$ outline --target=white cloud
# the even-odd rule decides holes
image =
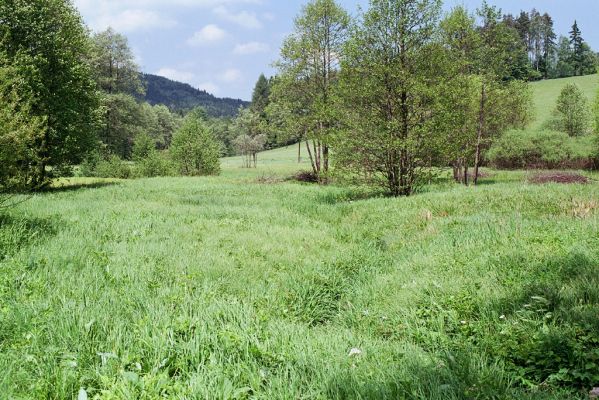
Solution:
[[[214,43],[220,41],[226,37],[226,31],[213,24],[207,25],[199,31],[195,32],[193,36],[187,40],[187,43],[192,46],[199,46]]]
[[[235,82],[241,80],[242,76],[242,74],[240,70],[234,68],[230,68],[226,70],[219,76],[219,79],[225,82],[230,83]]]
[[[212,82],[205,82],[198,85],[199,90],[203,90],[211,94],[217,94],[220,90],[220,89],[217,85]]]
[[[156,75],[162,76],[175,81],[187,83],[191,83],[195,78],[195,74],[191,73],[192,72],[183,71],[172,68],[165,67],[156,72]]]
[[[115,30],[125,33],[139,30],[172,27],[177,22],[167,16],[172,15],[176,7],[199,8],[207,8],[211,9],[235,5],[258,5],[263,4],[263,0],[139,0],[74,0],[75,5],[81,13],[90,27],[97,31],[112,26]]]
[[[223,6],[219,6],[213,10],[216,15],[225,20],[236,24],[245,28],[252,29],[261,29],[263,26],[261,22],[258,18],[255,13],[250,12],[246,11],[242,11],[238,13],[234,13],[230,12],[227,8]]]
[[[246,43],[238,44],[234,47],[233,53],[239,55],[248,55],[260,53],[265,53],[270,51],[270,47],[268,44],[259,42],[250,42]]]
[[[160,28],[170,28],[176,25],[176,21],[161,16],[157,13],[152,11],[137,9],[129,9],[114,15],[105,14],[93,20],[90,24],[93,29],[99,31],[104,30],[110,26],[119,32],[126,33],[136,31]]]
[[[172,8],[172,6],[196,7],[203,8],[216,7],[225,5],[246,4],[254,4],[256,5],[263,4],[263,0],[171,0],[167,1],[163,0],[75,0],[76,7],[83,13],[94,12],[118,11],[130,8],[156,8],[160,7],[167,8]]]

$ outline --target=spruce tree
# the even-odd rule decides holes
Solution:
[[[577,21],[575,21],[571,31],[569,32],[570,36],[570,43],[572,47],[573,54],[572,55],[572,62],[574,69],[574,73],[577,77],[577,75],[582,75],[582,68],[584,60],[584,46],[583,48],[584,40],[582,37],[581,31],[578,26]]]
[[[270,84],[268,80],[263,73],[261,74],[255,86],[252,97],[251,110],[259,114],[260,116],[264,116],[266,107],[267,107],[270,101]]]

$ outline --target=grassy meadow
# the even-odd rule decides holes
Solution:
[[[241,158],[224,159],[221,177],[197,178],[161,178],[124,181],[75,178],[56,182],[51,191],[33,196],[0,216],[0,399],[584,399],[599,380],[599,192],[596,180],[587,185],[528,185],[526,172],[491,172],[477,189],[441,181],[410,198],[386,198],[358,189],[301,184],[283,179],[310,165],[297,163],[297,146],[260,153],[258,169],[241,169]],[[553,90],[552,82],[534,86]]]
[[[557,100],[563,87],[567,84],[576,84],[583,92],[586,96],[590,104],[593,104],[599,88],[599,77],[596,75],[588,75],[586,76],[546,80],[532,83],[531,85],[533,92],[535,118],[530,127],[537,130],[543,128],[546,123],[551,119],[552,114],[555,109]]]

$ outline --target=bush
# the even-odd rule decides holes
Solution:
[[[140,161],[145,159],[153,155],[156,151],[156,143],[146,132],[140,133],[136,136],[133,148],[133,161]]]
[[[173,176],[177,175],[177,166],[173,161],[169,159],[166,153],[153,151],[146,157],[137,161],[133,170],[133,175],[140,178],[145,177],[154,177]]]
[[[39,189],[32,183],[40,180],[38,164],[41,160],[35,150],[35,144],[41,140],[47,127],[44,119],[32,115],[28,97],[27,87],[22,82],[13,68],[2,66],[6,62],[0,53],[0,161],[0,195],[5,192],[33,189]]]
[[[571,136],[581,136],[589,133],[590,121],[590,112],[587,99],[582,91],[574,84],[568,84],[562,90],[557,102],[556,108],[554,112],[554,128]]]
[[[494,167],[507,169],[530,168],[554,169],[571,168],[587,168],[591,166],[595,155],[594,146],[594,140],[593,136],[571,137],[565,133],[553,131],[508,131],[498,140],[492,146],[487,155],[488,160]]]
[[[199,175],[217,175],[220,171],[220,164],[219,160],[220,150],[220,146],[210,129],[206,126],[205,119],[205,113],[200,109],[191,112],[186,118],[183,124],[173,137],[172,144],[170,149],[172,158],[181,174],[190,176]]]
[[[101,178],[108,178],[127,179],[131,177],[132,173],[131,166],[130,168],[129,164],[122,160],[118,156],[112,155],[108,159],[99,161],[96,166],[93,176]]]

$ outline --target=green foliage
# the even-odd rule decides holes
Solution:
[[[340,79],[339,102],[346,126],[336,134],[335,147],[335,165],[338,170],[365,183],[384,187],[393,196],[412,194],[428,177],[424,169],[429,163],[428,150],[437,146],[435,142],[440,136],[435,134],[432,120],[423,116],[432,114],[436,99],[439,95],[437,83],[443,71],[440,47],[434,44],[441,4],[438,0],[404,0],[388,1],[372,1],[368,11],[363,16],[363,23],[354,29],[345,50]],[[385,36],[378,32],[389,32]],[[396,15],[403,15],[398,21]]]
[[[102,97],[102,101],[105,119],[99,136],[103,144],[107,147],[108,151],[124,159],[130,159],[132,155],[132,149],[134,138],[144,130],[141,107],[131,95],[120,93],[118,94],[106,94]]]
[[[30,184],[36,188],[48,183],[46,166],[56,167],[79,162],[85,153],[96,144],[95,134],[98,117],[98,98],[91,70],[87,62],[91,46],[86,29],[72,2],[65,0],[9,0],[0,2],[0,51],[4,53],[9,64],[14,68],[30,94],[31,115],[45,121],[46,127],[35,146],[37,174]]]
[[[599,90],[598,90],[593,103],[592,116],[593,127],[595,134],[599,135]]]
[[[32,182],[37,180],[38,169],[36,167],[39,160],[38,155],[34,149],[36,142],[42,138],[46,127],[44,119],[33,116],[30,107],[30,102],[27,96],[31,95],[25,86],[18,83],[23,81],[18,78],[17,71],[13,68],[5,65],[6,60],[0,56],[0,202],[0,209],[4,204],[4,193],[12,191],[24,190],[32,187]]]
[[[343,48],[348,36],[350,21],[350,15],[334,0],[312,0],[303,9],[301,13],[295,20],[294,33],[285,40],[281,50],[281,59],[276,65],[280,71],[271,88],[272,107],[268,111],[276,127],[273,132],[281,135],[281,139],[285,138],[298,141],[308,139],[312,141],[312,150],[309,154],[313,171],[322,181],[326,181],[329,170],[329,150],[331,136],[337,129],[339,124],[334,112],[333,99],[333,92],[337,82],[340,59],[343,53]]]
[[[512,169],[525,168],[586,168],[592,164],[592,160],[596,155],[593,136],[571,137],[562,132],[527,130],[513,130],[505,133],[495,142],[488,152],[487,158],[495,167]]]
[[[583,93],[576,84],[567,84],[562,90],[558,98],[556,108],[554,112],[554,126],[556,129],[566,133],[571,136],[581,136],[589,133],[590,121],[590,111],[587,99]]]
[[[169,147],[174,133],[180,125],[181,121],[180,117],[172,112],[164,105],[156,105],[151,108],[151,113],[146,105],[145,107],[150,118],[156,123],[155,128],[150,131],[150,135],[154,138],[159,148],[165,149]]]
[[[143,94],[143,89],[138,72],[139,68],[134,61],[134,56],[128,44],[127,38],[121,34],[116,32],[111,28],[102,32],[94,34],[93,39],[92,59],[91,61],[98,86],[106,93],[111,94],[123,93],[132,95]]]
[[[262,116],[265,116],[265,111],[270,101],[269,99],[270,95],[270,84],[268,80],[263,73],[261,74],[256,84],[252,95],[251,110],[257,113]]]
[[[216,138],[221,145],[221,156],[227,157],[228,156],[233,156],[236,152],[234,144],[234,140],[239,133],[236,131],[233,120],[222,118],[217,119],[212,119],[208,122]]]
[[[90,176],[101,178],[106,178],[129,179],[132,175],[132,170],[130,165],[125,161],[115,155],[111,155],[106,159],[100,159],[95,166],[93,172]]]
[[[135,139],[133,147],[133,161],[139,161],[149,157],[151,155],[156,152],[156,145],[154,140],[146,133],[139,133]]]
[[[172,161],[167,152],[161,151],[151,151],[143,158],[138,160],[133,167],[132,176],[139,178],[158,177],[175,176],[178,174],[177,165]]]
[[[182,125],[177,131],[173,137],[170,153],[173,159],[177,164],[180,174],[191,176],[200,175],[214,175],[220,173],[220,164],[219,160],[220,152],[220,145],[216,140],[211,130],[207,127],[206,120],[206,113],[201,109],[196,109],[187,115]]]

